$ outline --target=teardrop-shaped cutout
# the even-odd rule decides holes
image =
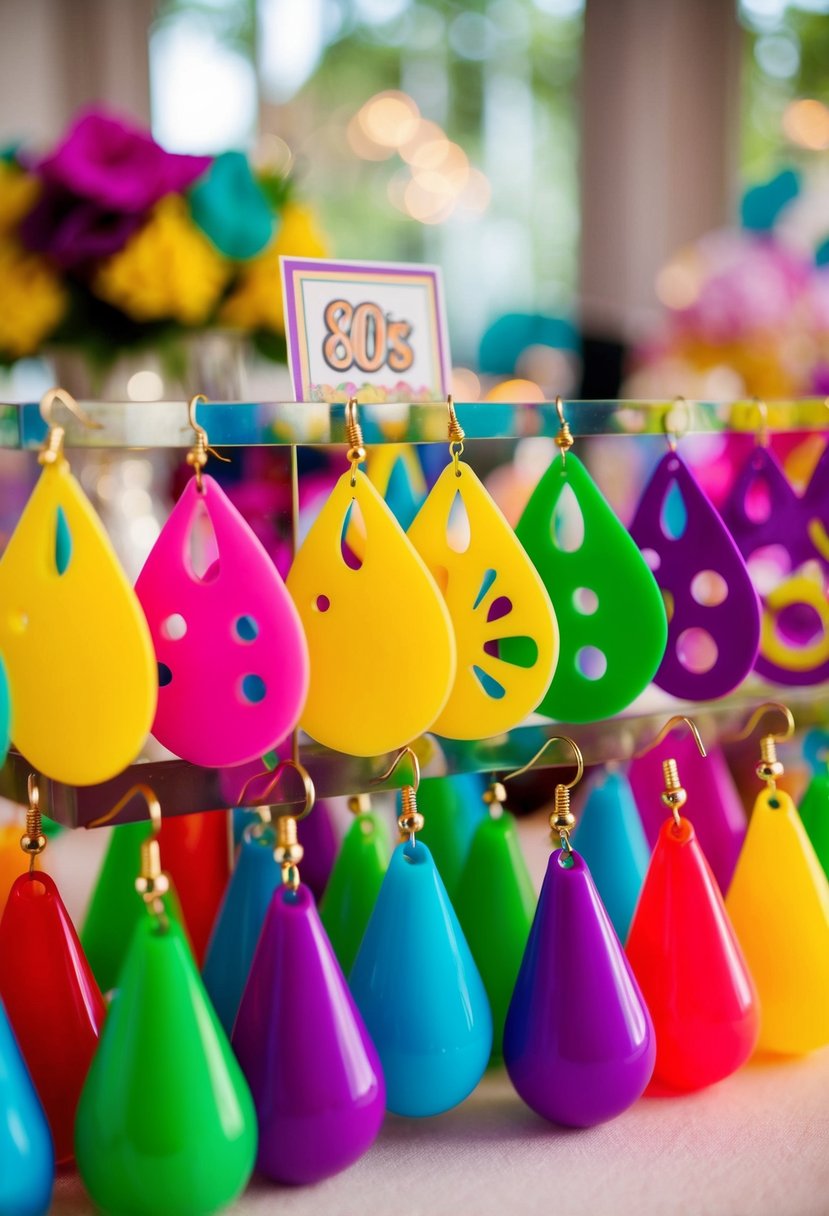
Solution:
[[[583,859],[573,851],[568,861],[558,849],[550,857],[530,934],[506,1020],[503,1054],[510,1078],[521,1098],[542,1117],[565,1126],[588,1127],[617,1116],[640,1097],[651,1078],[655,1056],[654,1029],[639,988]]]
[[[718,886],[688,820],[682,819],[678,825],[670,817],[663,825],[648,870],[627,942],[627,954],[644,996],[654,1024],[657,1050],[652,1089],[689,1091],[704,1088],[732,1074],[750,1058],[756,1044],[759,1030],[758,999],[745,959],[724,906]]]
[[[577,457],[570,452],[563,463],[558,456],[536,486],[518,525],[517,535],[535,565],[553,601],[564,644],[552,682],[538,707],[540,712],[566,721],[581,722],[606,718],[626,707],[647,686],[664,654],[667,631],[664,606],[654,577],[628,534]],[[552,542],[551,529],[556,507],[565,489],[575,498],[584,522],[584,542],[574,552],[566,552]],[[605,656],[606,670],[600,678],[592,678],[581,671],[576,656],[586,647],[593,647]],[[595,611],[585,614],[574,600],[575,591],[591,591],[596,599]],[[631,646],[630,621],[637,621],[637,645]]]
[[[755,802],[746,837],[725,903],[752,974],[760,999],[760,1050],[795,1055],[808,1053],[829,1043],[829,884],[788,793],[763,789]]]
[[[55,555],[55,566],[59,575],[64,574],[68,568],[72,553],[72,540],[65,514],[62,507],[58,506],[56,512]]]
[[[677,452],[669,452],[657,465],[637,507],[629,533],[640,547],[653,549],[661,559],[655,575],[660,588],[671,596],[672,610],[668,628],[668,642],[662,662],[653,680],[670,695],[691,700],[708,700],[726,695],[739,685],[755,664],[760,640],[760,603],[739,550],[715,508]],[[727,596],[717,605],[699,604],[690,589],[700,571],[714,571],[727,584]],[[681,492],[686,512],[685,528],[678,539],[667,539],[662,524],[666,501],[673,485]],[[691,630],[704,630],[713,644],[698,645],[701,635],[687,637]]]
[[[512,665],[527,669],[534,667],[538,661],[538,645],[532,637],[507,637],[490,640],[484,644],[484,652],[491,657],[495,658]]]
[[[257,759],[277,745],[296,725],[308,684],[308,655],[302,627],[295,606],[264,547],[217,483],[205,474],[201,493],[192,479],[177,502],[139,576],[135,589],[150,626],[160,673],[160,692],[152,734],[174,753],[197,765],[229,766]],[[198,579],[185,552],[190,538],[206,525],[210,528],[212,562]],[[205,656],[209,655],[210,697],[204,697]]]
[[[407,842],[396,847],[349,978],[351,990],[379,1055],[386,1084],[388,1110],[407,1116],[434,1115],[457,1105],[474,1089],[486,1068],[492,1044],[492,1019],[483,983],[445,889],[426,844]],[[410,925],[418,925],[416,934],[406,931]]]
[[[664,537],[669,540],[679,540],[685,533],[687,526],[687,509],[680,488],[676,481],[672,481],[663,500],[660,516],[660,526]]]
[[[461,554],[466,553],[471,543],[471,526],[464,500],[458,488],[452,500],[447,523],[446,541],[448,546],[454,553]]]
[[[391,848],[388,827],[378,814],[366,812],[355,817],[344,838],[329,879],[320,908],[321,919],[340,965],[346,975],[350,972],[376,901],[388,864]]]
[[[233,1033],[233,1047],[251,1087],[259,1121],[258,1170],[276,1181],[294,1184],[311,1184],[345,1169],[365,1153],[376,1137],[384,1115],[385,1093],[380,1062],[322,926],[309,889],[301,884],[296,891],[281,886],[272,898],[255,954]]]
[[[77,1112],[76,1149],[79,1174],[96,1207],[106,1212],[129,1212],[136,1216],[156,1216],[161,1212],[206,1216],[234,1202],[247,1184],[254,1165],[257,1138],[256,1118],[249,1090],[207,996],[180,928],[173,922],[164,927],[145,914],[135,930],[95,1056],[85,1083]]]
[[[520,846],[513,816],[505,812],[496,818],[485,817],[478,826],[459,880],[454,900],[455,910],[486,989],[493,1020],[493,1058],[501,1059],[505,1019],[532,922],[535,904],[535,893]]]
[[[347,508],[344,516],[340,544],[341,557],[347,567],[353,570],[359,570],[362,566],[366,540],[366,526],[357,499],[352,499]]]
[[[74,1124],[76,1108],[107,1009],[55,883],[46,873],[24,873],[13,883],[0,924],[0,996],[49,1121],[58,1164],[71,1161],[74,1153]]]
[[[50,777],[73,785],[100,783],[117,775],[137,757],[152,722],[157,693],[156,667],[146,620],[100,522],[65,461],[44,467],[0,562],[0,643],[14,709],[13,740],[33,768]],[[71,541],[71,557],[60,574],[56,539],[58,511],[62,512]]]
[[[0,1156],[3,1166],[0,1176],[0,1211],[8,1216],[37,1216],[50,1210],[55,1168],[51,1137],[41,1104],[1,1003],[0,1005]]]
[[[281,869],[274,857],[275,841],[271,830],[261,837],[248,831],[243,838],[235,866],[218,912],[207,948],[202,976],[207,991],[226,1034],[231,1034],[263,924],[273,895],[281,883]]]
[[[772,499],[770,486],[765,477],[756,475],[746,494],[745,501],[746,516],[754,524],[762,524],[770,520],[772,509]]]
[[[650,851],[630,784],[622,772],[608,772],[593,782],[579,815],[573,841],[588,867],[619,940],[625,942],[650,858]]]
[[[218,540],[206,501],[206,496],[197,493],[196,502],[192,512],[187,537],[187,549],[189,572],[194,579],[204,582],[212,582],[219,577],[221,562]]]
[[[287,581],[307,636],[311,662],[310,685],[301,725],[314,740],[351,755],[376,755],[401,747],[428,729],[441,712],[454,679],[456,654],[450,619],[435,582],[382,499],[362,472],[346,472],[338,481],[297,554]],[[366,526],[365,558],[359,571],[344,566],[339,551],[342,518],[352,497],[359,503]],[[366,652],[358,679],[343,678],[344,664],[358,642]],[[313,606],[321,593],[330,599],[331,610],[322,613]]]
[[[553,611],[540,579],[509,525],[469,465],[459,461],[457,475],[453,464],[444,469],[408,533],[411,540],[433,574],[445,569],[449,575],[442,587],[453,625],[458,652],[457,676],[447,705],[432,727],[436,732],[449,738],[478,739],[509,730],[533,711],[548,684],[556,660],[558,639]],[[460,502],[470,533],[463,549],[452,547],[441,524]],[[506,636],[530,640],[530,647],[519,643],[512,649],[509,641],[502,651],[500,640]],[[514,652],[522,658],[521,663],[511,659]]]
[[[585,526],[584,519],[580,506],[571,486],[565,483],[562,488],[551,517],[552,540],[556,547],[566,553],[573,553],[578,551],[584,543]]]

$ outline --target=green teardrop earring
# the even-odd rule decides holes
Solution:
[[[538,483],[518,523],[515,533],[535,565],[550,595],[561,632],[561,650],[554,676],[538,709],[540,713],[571,722],[590,722],[612,716],[628,706],[645,688],[658,670],[667,642],[667,617],[659,588],[641,553],[578,458],[569,451],[574,441],[559,398],[555,399],[561,429],[555,440],[561,453]],[[630,621],[636,621],[636,646],[631,646]]]
[[[348,806],[354,818],[344,838],[329,878],[320,907],[320,917],[343,972],[348,975],[351,969],[384,879],[391,853],[391,840],[387,824],[372,808],[369,795],[363,794],[349,797]]]
[[[250,1092],[205,990],[180,926],[166,915],[163,902],[169,883],[161,868],[157,836],[162,821],[158,801],[148,786],[138,785],[129,790],[114,809],[92,826],[111,820],[137,793],[145,799],[154,829],[142,844],[140,872],[135,884],[150,913],[137,926],[119,977],[119,989],[112,1003],[78,1105],[75,1142],[78,1170],[94,1202],[103,1212],[147,1216],[163,1211],[171,1216],[205,1216],[236,1200],[253,1171],[257,1142],[256,1117]]]

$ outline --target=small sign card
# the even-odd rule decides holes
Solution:
[[[450,366],[440,268],[426,265],[340,261],[280,257],[290,373],[296,400],[338,402],[353,396],[362,403],[443,401],[449,393]]]

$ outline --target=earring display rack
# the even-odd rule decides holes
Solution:
[[[425,778],[467,772],[507,772],[525,765],[547,739],[565,733],[576,739],[587,766],[629,760],[652,740],[668,715],[692,715],[707,746],[734,737],[752,710],[761,700],[782,699],[792,708],[799,727],[829,722],[829,685],[782,689],[750,678],[735,694],[718,702],[681,704],[652,687],[621,716],[577,727],[533,717],[527,723],[497,738],[474,742],[458,742],[427,735],[412,743]],[[829,429],[827,402],[818,398],[765,403],[761,418],[757,402],[716,403],[712,402],[570,401],[562,403],[573,437],[669,435],[674,438],[719,433],[758,433],[758,422],[772,433],[825,432]],[[168,816],[235,806],[246,781],[259,770],[257,764],[222,770],[200,768],[160,753],[151,740],[147,753],[116,778],[97,786],[73,787],[39,777],[43,813],[68,827],[87,827],[139,781],[152,786]],[[347,445],[345,403],[215,403],[199,404],[199,420],[214,447],[274,446],[279,447]],[[66,448],[125,449],[190,449],[193,437],[185,402],[122,403],[85,401],[79,403],[97,426],[91,430],[67,415]],[[384,779],[394,755],[360,758],[337,754],[299,735],[299,752],[321,798],[397,788],[405,779],[400,770]],[[468,441],[555,437],[561,429],[556,403],[487,403],[455,403],[455,411]],[[446,403],[358,405],[365,444],[446,443]],[[0,449],[37,451],[47,432],[37,403],[0,404]],[[0,794],[25,805],[30,766],[22,756],[12,751],[0,773]],[[565,744],[546,751],[537,768],[567,768],[572,762]],[[111,823],[135,821],[144,815],[138,799],[133,799]],[[305,796],[297,778],[296,800],[289,800],[290,781],[280,791],[281,805],[295,809]]]

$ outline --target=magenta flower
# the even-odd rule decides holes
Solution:
[[[183,191],[207,170],[212,158],[168,153],[158,145],[146,131],[98,110],[91,110],[78,117],[59,146],[37,166],[37,171],[44,180],[96,205],[104,211],[134,214],[143,213],[165,195]]]

